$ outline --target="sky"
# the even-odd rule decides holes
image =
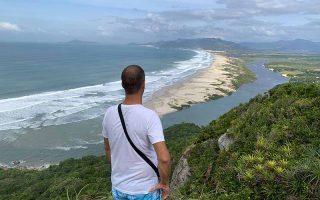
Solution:
[[[320,0],[0,0],[0,41],[50,42],[63,42],[73,40],[80,40],[104,43],[141,43],[182,38],[195,38],[212,37],[237,42],[264,42],[281,40],[304,39],[320,42]]]

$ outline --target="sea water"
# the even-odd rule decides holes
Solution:
[[[171,85],[180,80],[195,73],[199,70],[208,67],[213,59],[210,53],[200,50],[165,49],[132,45],[69,44],[17,43],[0,43],[0,160],[1,166],[40,166],[57,162],[70,157],[78,157],[89,154],[102,154],[101,118],[107,106],[117,104],[124,96],[121,86],[120,77],[121,72],[124,67],[131,64],[141,65],[146,71],[146,87],[144,99],[149,99],[153,93],[166,86]]]

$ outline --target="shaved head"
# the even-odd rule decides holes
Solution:
[[[126,94],[130,94],[129,95],[137,93],[140,90],[145,79],[145,75],[144,71],[140,66],[136,65],[128,65],[123,71],[121,75],[122,85],[125,90]]]

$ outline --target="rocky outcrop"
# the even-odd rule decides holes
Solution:
[[[226,134],[221,135],[218,140],[218,144],[220,151],[224,151],[223,150],[227,151],[234,142],[234,139],[231,137],[230,136],[228,133],[224,133]]]
[[[197,145],[191,145],[184,151],[175,168],[173,172],[172,178],[171,180],[170,187],[173,194],[175,190],[185,183],[191,175],[191,171],[190,167],[188,163],[188,156],[189,158],[191,150]],[[233,143],[234,143],[234,139],[229,135],[225,133],[218,139],[218,143],[220,151],[224,150],[228,150]],[[207,145],[211,142],[217,142],[209,138],[209,140],[205,141],[200,144],[196,144],[199,145],[205,145],[209,146],[211,145]]]
[[[191,175],[190,171],[190,167],[189,167],[187,158],[188,158],[189,153],[191,150],[196,145],[191,145],[185,150],[177,164],[174,170],[171,181],[170,187],[172,191],[172,192],[185,183],[190,175]]]
[[[196,145],[192,145],[188,147],[183,153],[174,170],[171,181],[170,186],[172,193],[174,193],[174,191],[185,183],[191,175],[191,171],[190,167],[188,163],[188,159],[192,150],[196,147]],[[209,144],[217,141],[210,139],[206,141],[205,141],[200,144],[196,144],[199,145],[204,145],[210,148],[211,144],[210,146]]]

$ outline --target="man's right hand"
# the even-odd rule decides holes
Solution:
[[[169,152],[164,141],[153,144],[153,145],[157,155],[158,161],[158,168],[160,176],[160,180],[158,184],[152,188],[154,192],[156,189],[160,189],[162,192],[162,199],[166,199],[169,195],[170,190],[169,187],[169,178],[171,166],[171,160]]]
[[[161,183],[159,183],[153,187],[149,190],[149,192],[153,192],[157,190],[160,190],[162,195],[162,199],[166,199],[169,195],[170,194],[170,190],[169,186]]]

